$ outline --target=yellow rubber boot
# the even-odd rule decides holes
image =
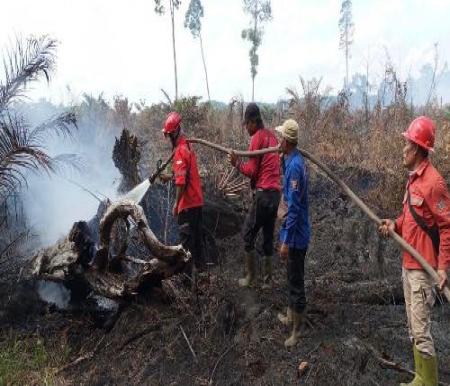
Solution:
[[[244,260],[246,269],[246,274],[245,278],[239,279],[238,284],[239,282],[239,286],[244,287],[252,287],[254,283],[255,277],[255,255],[254,251],[252,251],[247,253]]]
[[[422,367],[423,367],[422,357],[419,352],[415,344],[413,346],[414,359],[415,369],[415,373],[416,373],[414,378],[411,382],[407,383],[401,383],[400,386],[426,386],[422,377],[423,371]]]
[[[295,346],[300,338],[300,330],[301,318],[301,314],[292,310],[292,321],[293,327],[291,335],[284,343],[285,347],[287,348]]]
[[[293,322],[292,313],[292,309],[289,307],[288,306],[286,314],[280,313],[278,313],[277,317],[278,319],[283,325],[288,326]]]
[[[437,357],[435,356],[428,357],[423,355],[419,353],[420,358],[421,356],[422,370],[422,377],[424,386],[438,386],[438,368]]]

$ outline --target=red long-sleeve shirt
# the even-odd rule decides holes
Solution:
[[[203,196],[200,176],[198,171],[196,155],[184,136],[181,136],[176,146],[173,161],[173,169],[175,180],[175,184],[178,186],[185,186],[185,188],[180,199],[177,210],[180,212],[186,209],[203,206]]]
[[[257,189],[270,190],[281,190],[280,179],[280,161],[278,153],[269,153],[258,157],[252,157],[246,162],[242,162],[237,166],[240,172],[251,179],[257,180],[255,186]],[[251,138],[250,144],[248,150],[252,151],[270,147],[274,147],[278,145],[278,141],[273,132],[267,129],[263,128],[258,130]]]
[[[450,196],[444,179],[428,160],[424,160],[415,172],[410,175],[407,185],[407,190],[404,197],[402,214],[398,217],[395,223],[396,232],[400,235],[421,254],[434,269],[446,269],[450,268]],[[439,253],[436,253],[431,239],[427,233],[416,223],[408,207],[407,196],[408,188],[411,196],[411,204],[419,216],[423,218],[428,227],[438,224],[440,236],[440,242]],[[421,265],[407,252],[403,252],[403,267],[407,269],[422,269]]]

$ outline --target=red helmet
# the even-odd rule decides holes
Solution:
[[[167,117],[165,121],[164,126],[162,130],[164,134],[169,134],[175,132],[178,128],[179,127],[182,120],[181,116],[176,112],[170,112]]]
[[[420,146],[429,151],[434,151],[435,133],[436,129],[434,121],[428,117],[424,116],[420,116],[412,121],[408,128],[406,132],[402,133],[405,138],[415,143]]]

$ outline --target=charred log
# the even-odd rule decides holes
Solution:
[[[70,288],[84,293],[91,292],[96,295],[114,299],[128,298],[136,295],[155,286],[161,286],[161,281],[183,270],[190,259],[190,254],[180,246],[167,246],[160,242],[149,227],[142,208],[129,201],[120,201],[109,205],[100,222],[98,231],[99,237],[98,249],[95,236],[86,222],[81,221],[74,224],[68,236],[56,244],[38,252],[32,260],[31,275],[39,279],[62,282]],[[136,257],[128,256],[123,252],[119,260],[121,270],[111,270],[110,263],[115,256],[111,256],[111,246],[114,242],[113,237],[114,226],[120,221],[128,222],[129,218],[136,226],[142,245],[146,247],[147,253],[143,256]],[[91,261],[105,260],[104,269],[95,269]]]

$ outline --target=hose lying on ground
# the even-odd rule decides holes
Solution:
[[[378,225],[382,225],[382,220],[348,187],[343,180],[331,171],[328,167],[305,150],[299,148],[300,153],[318,167],[332,180],[341,187],[341,188],[358,207],[371,219]],[[395,231],[389,230],[390,235],[401,247],[403,249],[415,258],[416,260],[431,277],[436,283],[440,283],[440,277],[430,264],[426,261],[420,253],[409,244],[399,235]],[[188,142],[201,144],[229,154],[233,151],[236,155],[244,157],[250,157],[280,151],[279,147],[274,147],[253,151],[237,151],[201,139],[193,138],[188,140]],[[446,285],[442,291],[448,302],[450,302],[450,288]]]

